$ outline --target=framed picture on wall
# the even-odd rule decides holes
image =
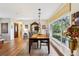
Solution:
[[[25,25],[25,28],[28,29],[28,25]]]
[[[8,23],[1,23],[1,33],[8,33]]]
[[[42,25],[42,29],[46,29],[46,25]]]

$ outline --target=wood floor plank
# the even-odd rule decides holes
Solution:
[[[51,44],[50,45],[50,54],[48,54],[48,51],[47,46],[42,46],[41,50],[40,48],[38,49],[32,48],[31,51],[30,55],[28,51],[29,51],[28,47],[29,47],[28,43],[29,45],[28,40],[15,40],[13,43],[12,41],[10,42],[4,43],[3,46],[0,50],[0,55],[3,56],[59,56],[59,55],[55,49],[53,48]],[[36,47],[36,44],[34,44],[33,47]]]

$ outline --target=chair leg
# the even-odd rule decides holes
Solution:
[[[40,50],[41,48],[41,41],[40,43]]]
[[[50,44],[48,42],[48,54],[50,54]]]
[[[39,44],[37,41],[37,49]]]

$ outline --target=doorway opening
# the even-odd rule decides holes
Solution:
[[[16,23],[14,23],[14,38],[18,38],[18,24]]]

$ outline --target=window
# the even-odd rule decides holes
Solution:
[[[61,41],[61,24],[60,20],[57,21],[52,24],[52,34],[53,32],[52,36],[58,40]]]
[[[51,24],[52,30],[52,37],[56,38],[56,39],[66,45],[67,43],[68,45],[69,40],[68,39],[70,38],[65,37],[63,34],[67,29],[70,24],[70,20],[69,16],[64,16],[66,17],[63,17],[59,19]]]
[[[70,24],[70,21],[68,16],[67,16],[62,19],[61,20],[61,25],[62,37],[62,42],[66,44],[68,38],[63,35],[64,32],[66,31]]]

